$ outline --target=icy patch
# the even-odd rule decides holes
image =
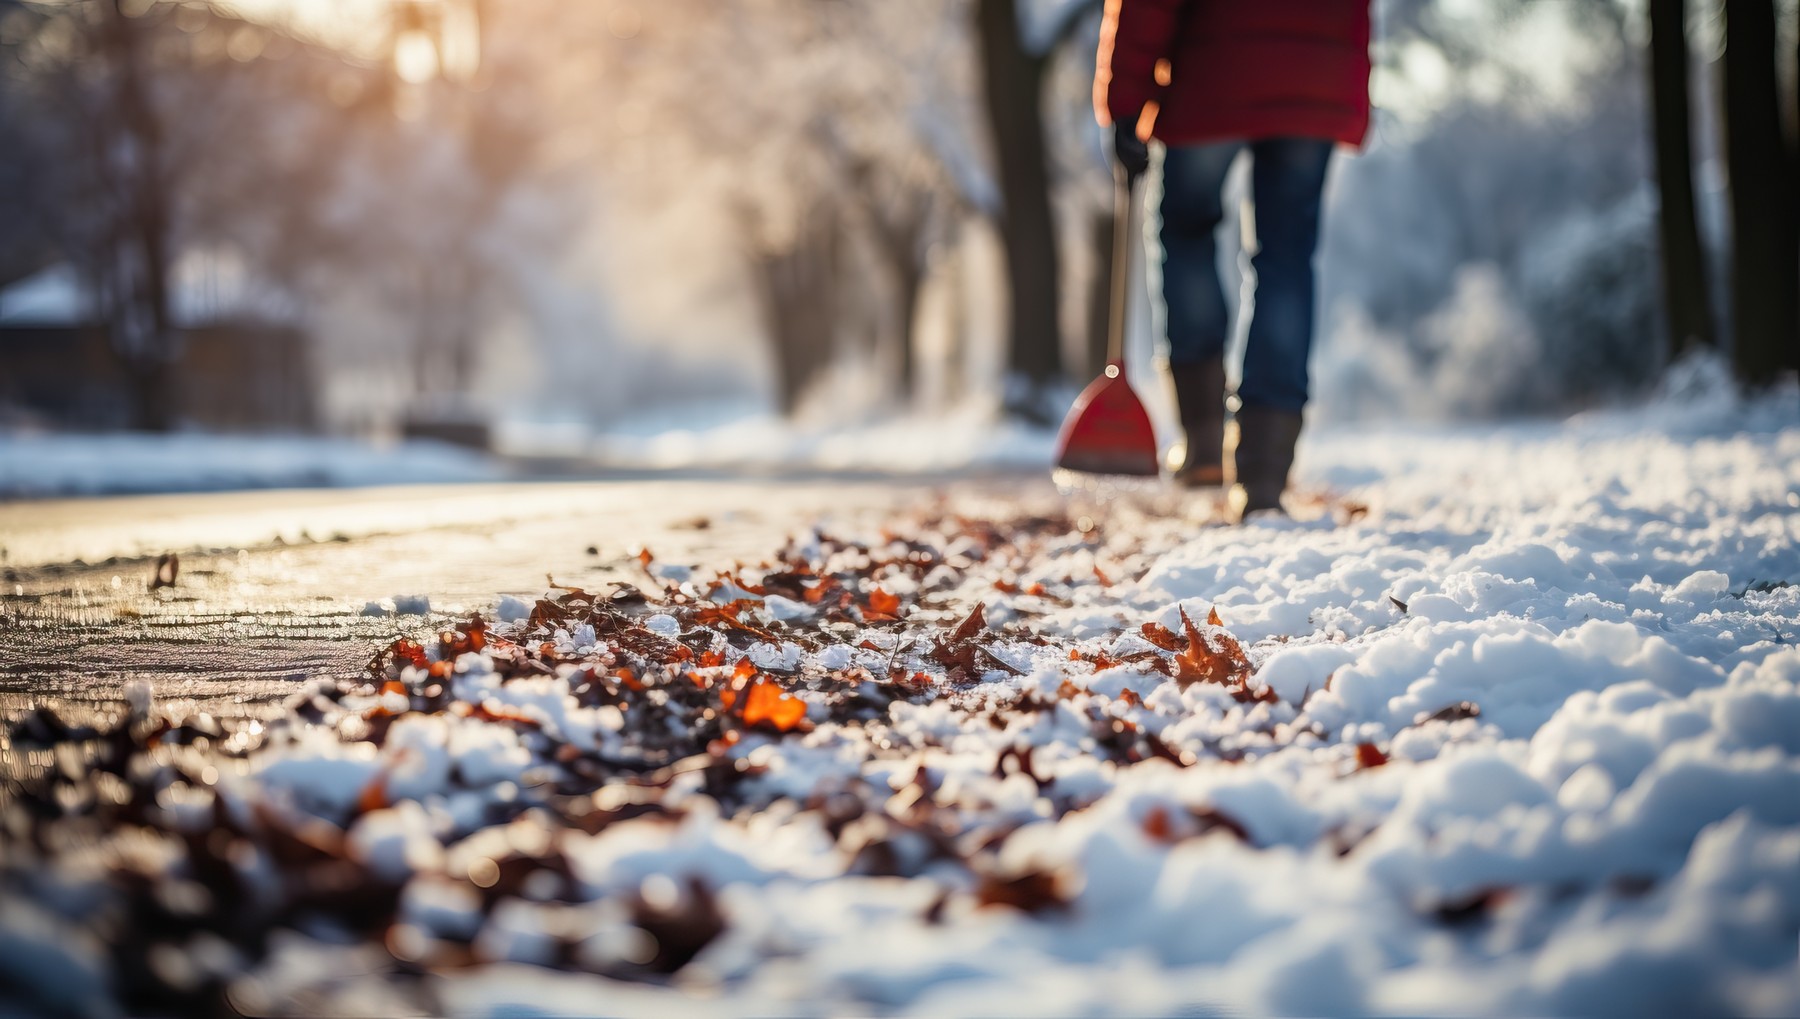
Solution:
[[[532,604],[522,599],[508,595],[500,599],[495,610],[496,619],[502,622],[514,623],[521,622],[529,618],[533,608]]]
[[[431,607],[429,596],[421,594],[413,595],[395,595],[391,600],[394,606],[394,613],[404,615],[425,615],[430,613]]]

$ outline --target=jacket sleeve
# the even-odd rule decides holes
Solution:
[[[1158,101],[1168,82],[1169,66],[1184,9],[1191,0],[1106,0],[1097,56],[1094,95],[1096,113],[1102,124],[1139,117],[1147,103]]]

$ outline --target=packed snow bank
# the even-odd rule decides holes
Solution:
[[[351,440],[307,437],[218,436],[197,434],[141,435],[0,434],[0,498],[41,498],[63,496],[218,491],[264,488],[333,487],[498,480],[502,471],[489,459],[472,452],[438,444],[418,442],[381,446]]]
[[[1800,1006],[1800,420],[1787,398],[1676,415],[1669,409],[1483,432],[1316,434],[1304,449],[1303,478],[1339,488],[1327,515],[1226,528],[1125,505],[1000,519],[965,505],[899,516],[876,536],[807,534],[762,566],[721,573],[647,561],[641,591],[553,591],[539,604],[507,603],[494,634],[473,623],[434,651],[397,643],[368,684],[311,687],[267,737],[243,740],[214,785],[141,764],[96,791],[44,794],[55,805],[106,795],[183,838],[130,847],[133,877],[108,894],[7,884],[0,933],[9,945],[67,929],[114,941],[148,889],[239,874],[258,892],[229,921],[285,924],[262,959],[209,960],[239,1002],[376,1002],[415,973],[426,1010],[460,1014],[1053,1014],[1795,1014]],[[60,940],[55,972],[103,971],[96,938]],[[231,824],[247,849],[193,837],[209,816]],[[28,868],[47,838],[19,839],[6,866]],[[274,880],[296,858],[331,878]],[[106,854],[57,866],[104,873]],[[349,963],[358,936],[380,948]],[[316,935],[295,947],[285,926]]]

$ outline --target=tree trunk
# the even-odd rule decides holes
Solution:
[[[869,222],[873,252],[886,273],[892,287],[894,340],[897,347],[896,366],[898,381],[897,389],[903,403],[910,405],[917,397],[918,375],[914,332],[926,273],[923,237],[926,227],[923,217],[909,217],[898,223],[884,222],[876,211]]]
[[[1784,140],[1780,110],[1773,0],[1728,0],[1725,4],[1724,105],[1733,241],[1734,364],[1742,382],[1766,386],[1793,357],[1793,348],[1800,339],[1800,309],[1796,296],[1796,280],[1800,278],[1800,232],[1796,223],[1794,168]]]
[[[1800,9],[1794,13],[1795,24],[1791,26],[1797,42],[1794,54],[1794,91],[1790,98],[1793,102],[1788,123],[1788,137],[1789,179],[1800,181]],[[1786,347],[1785,366],[1791,369],[1800,369],[1800,335]],[[1800,244],[1800,195],[1791,199],[1796,205],[1790,222],[1794,224],[1789,249]],[[1800,293],[1800,254],[1796,254],[1793,265],[1794,275],[1790,275],[1790,285]]]
[[[1650,56],[1653,132],[1660,201],[1659,219],[1664,303],[1671,353],[1679,355],[1699,345],[1717,345],[1704,267],[1704,256],[1697,227],[1693,193],[1688,80],[1689,55],[1685,32],[1685,0],[1651,0],[1649,10],[1651,31]]]
[[[789,250],[758,254],[754,267],[765,324],[775,363],[777,404],[783,414],[792,414],[810,386],[830,360],[834,346],[837,304],[834,291],[838,273],[839,238],[835,222],[828,218],[805,226]]]
[[[925,275],[916,264],[909,261],[895,266],[896,307],[895,311],[898,349],[899,390],[903,404],[911,406],[918,400],[918,362],[915,332],[920,298]]]
[[[162,162],[162,129],[151,103],[142,66],[138,31],[123,8],[124,0],[109,3],[105,38],[116,62],[114,104],[124,139],[123,154],[109,154],[130,164],[119,168],[118,184],[123,188],[123,223],[117,239],[122,247],[112,265],[120,272],[116,311],[111,325],[112,341],[130,377],[134,400],[133,423],[138,429],[161,432],[173,428],[175,412],[173,394],[175,344],[168,286],[169,197]]]
[[[976,20],[983,65],[985,110],[994,141],[1003,209],[1000,222],[1010,290],[1009,372],[1030,391],[1013,409],[1029,411],[1033,397],[1062,374],[1058,320],[1058,265],[1041,106],[1047,59],[1027,53],[1022,46],[1015,0],[976,0]]]

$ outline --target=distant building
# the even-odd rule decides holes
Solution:
[[[182,337],[175,367],[175,406],[183,424],[217,431],[295,431],[315,428],[318,419],[309,337],[301,325],[296,303],[276,288],[253,284],[232,259],[208,255],[183,257],[176,265],[172,309]],[[72,266],[55,265],[0,289],[0,421],[82,430],[123,428],[129,424],[130,399],[127,379],[109,341],[92,289]]]

